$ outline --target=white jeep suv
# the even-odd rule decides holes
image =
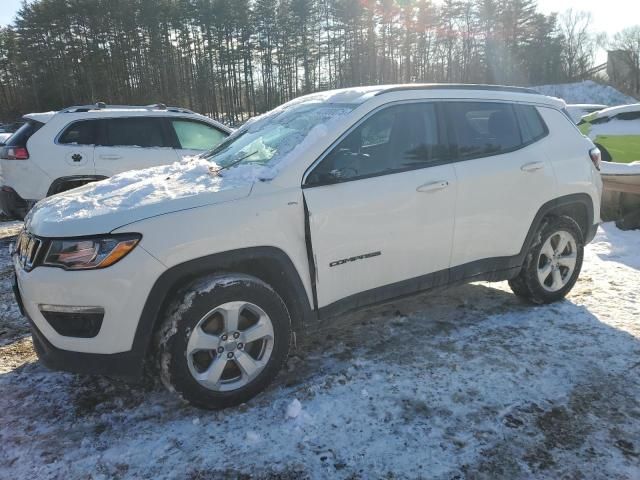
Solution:
[[[40,201],[28,215],[14,255],[18,300],[31,323],[36,351],[46,366],[73,371],[135,377],[142,373],[144,363],[152,364],[165,384],[197,406],[218,409],[246,401],[268,386],[286,359],[295,332],[342,312],[445,285],[478,280],[508,280],[515,294],[538,304],[562,299],[576,283],[583,259],[583,246],[593,238],[599,221],[601,187],[598,151],[565,114],[562,102],[522,88],[460,85],[410,85],[357,88],[315,94],[296,99],[246,124],[207,155],[167,166],[127,173]]]
[[[24,125],[0,147],[0,210],[12,218],[22,218],[36,201],[90,182],[103,179],[124,171],[172,163],[187,155],[200,154],[216,146],[231,133],[231,129],[209,118],[182,108],[165,106],[161,104],[143,107],[129,106],[112,106],[99,103],[93,105],[70,107],[58,112],[26,114]]]

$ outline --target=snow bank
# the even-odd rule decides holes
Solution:
[[[636,231],[623,231],[619,229],[612,223],[606,223],[601,225],[595,237],[590,246],[590,250],[595,253],[603,260],[620,263],[636,269],[640,269],[640,232]]]
[[[545,85],[530,87],[545,95],[562,98],[566,103],[571,104],[589,103],[604,104],[610,106],[637,103],[637,99],[626,95],[620,92],[611,86],[599,84],[590,80],[574,83]]]

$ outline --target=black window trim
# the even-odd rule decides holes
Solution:
[[[223,141],[232,134],[223,130],[219,128],[215,125],[199,119],[177,116],[164,117],[167,121],[167,127],[169,131],[170,136],[175,139],[175,149],[185,149],[187,148],[183,148],[174,127],[172,122],[178,120],[194,123],[202,124],[220,132],[224,137]],[[186,149],[188,150],[194,150],[196,149]],[[202,151],[210,151],[210,149]]]
[[[380,176],[404,173],[408,171],[425,169],[444,165],[507,154],[527,147],[549,136],[549,130],[547,125],[540,113],[537,104],[519,101],[518,102],[505,100],[462,98],[429,98],[427,99],[414,99],[400,100],[386,103],[375,108],[362,117],[344,132],[328,147],[318,157],[305,171],[302,177],[301,188],[304,189],[346,183]],[[401,104],[415,104],[418,103],[435,103],[438,126],[438,136],[448,145],[451,150],[449,158],[436,161],[427,165],[418,165],[396,170],[375,173],[354,178],[349,178],[308,184],[307,179],[312,172],[336,146],[340,144],[345,138],[373,115],[387,108]],[[455,132],[452,128],[448,112],[443,107],[444,103],[501,103],[509,105],[514,109],[514,115],[518,123],[517,116],[514,107],[516,105],[529,106],[534,108],[544,128],[544,134],[514,148],[496,153],[460,158],[457,151],[450,142],[450,137],[455,136]],[[519,133],[522,142],[522,130],[518,122]]]

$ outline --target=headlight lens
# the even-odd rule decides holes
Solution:
[[[110,266],[122,259],[137,245],[141,238],[139,234],[126,234],[99,238],[67,239],[51,240],[43,265],[60,267],[70,270],[77,270],[103,268]]]

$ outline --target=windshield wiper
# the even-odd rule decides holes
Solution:
[[[217,174],[223,170],[228,169],[238,164],[242,161],[251,156],[255,155],[259,151],[255,151],[242,157],[234,161],[227,165],[220,167],[216,169],[212,169],[212,172]]]

